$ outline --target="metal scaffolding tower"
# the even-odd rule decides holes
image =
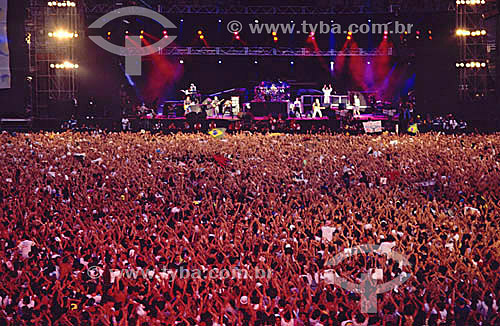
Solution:
[[[458,92],[460,100],[464,102],[483,100],[488,94],[488,86],[487,82],[488,72],[487,67],[489,63],[487,37],[487,33],[483,16],[486,0],[457,0],[456,13],[456,34],[459,44],[459,53],[456,65],[458,70],[459,82],[459,88]]]
[[[56,1],[30,0],[29,3],[26,27],[29,56],[29,69],[32,79],[32,101],[34,117],[46,117],[50,115],[49,108],[56,103],[67,101],[69,103],[77,94],[77,74],[79,66],[76,51],[81,36],[83,11],[76,2],[68,1]]]

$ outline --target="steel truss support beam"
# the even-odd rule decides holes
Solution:
[[[458,67],[458,72],[459,86],[458,93],[460,101],[468,102],[478,100],[482,100],[487,97],[489,91],[487,82],[488,72],[486,67],[474,68],[470,68],[466,67]],[[488,52],[487,36],[470,36],[457,36],[459,45],[459,50],[458,63],[466,64],[472,62],[486,63],[489,59]],[[457,30],[465,30],[470,32],[485,30],[485,23],[482,15],[486,8],[480,5],[473,5],[463,4],[457,6],[456,15],[456,26]]]
[[[316,51],[305,48],[283,48],[261,47],[244,47],[240,48],[232,47],[214,47],[210,48],[204,47],[168,47],[161,50],[160,53],[167,56],[196,56],[200,55],[205,56],[249,56],[262,57],[269,56],[292,57],[324,57],[347,56],[390,56],[394,53],[391,47],[387,51],[375,49],[349,49],[342,51],[330,50],[322,51],[320,50]]]
[[[380,3],[370,7],[363,5],[335,5],[327,7],[307,6],[226,6],[204,5],[167,5],[159,4],[155,8],[160,14],[201,14],[224,15],[328,15],[351,14],[370,14],[409,13],[419,13],[442,12],[455,11],[455,4],[447,1],[426,1],[422,6],[420,2],[407,1],[386,6],[385,4]],[[102,4],[87,5],[85,9],[87,14],[104,14],[121,7],[111,3]]]

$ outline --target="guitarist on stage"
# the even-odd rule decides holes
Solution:
[[[322,111],[323,107],[321,107],[320,100],[317,98],[313,104],[313,113],[312,118],[316,118],[316,115],[320,115],[318,116],[323,117]]]

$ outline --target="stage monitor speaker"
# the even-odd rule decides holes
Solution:
[[[336,114],[335,110],[329,109],[324,110],[326,111],[326,116],[330,119],[332,120],[336,118]]]
[[[176,106],[175,110],[176,116],[177,117],[184,117],[185,112],[183,106]]]
[[[197,113],[201,113],[202,111],[201,105],[197,104],[193,104],[195,105],[191,105],[191,112]]]
[[[238,114],[238,118],[245,121],[250,121],[254,120],[254,116],[249,112],[239,112]]]

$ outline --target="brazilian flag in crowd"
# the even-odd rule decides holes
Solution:
[[[418,127],[418,126],[416,123],[412,125],[408,128],[408,132],[413,134],[417,134],[419,132]]]
[[[212,137],[217,139],[220,138],[224,137],[226,130],[225,128],[216,128],[211,130],[210,129],[209,133]]]

